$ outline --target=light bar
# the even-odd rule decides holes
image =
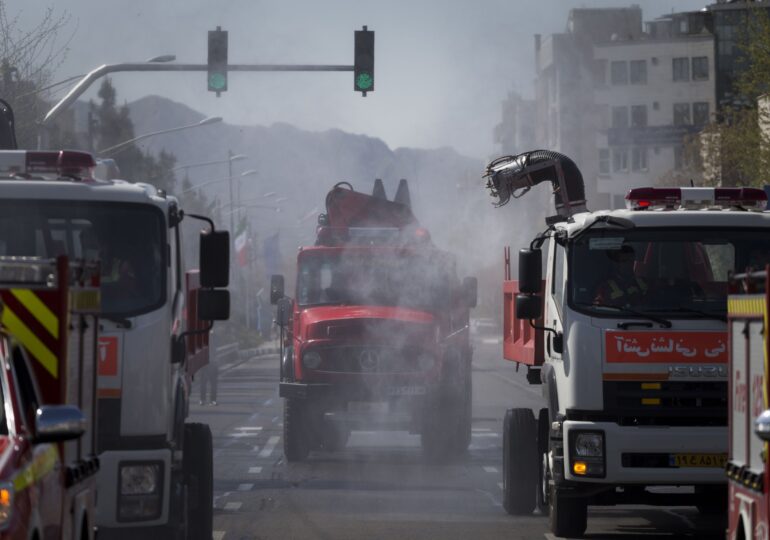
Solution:
[[[0,151],[0,176],[14,176],[55,174],[59,177],[92,178],[92,171],[96,164],[92,155],[88,153],[68,150],[54,151],[34,151],[15,150],[11,151]]]
[[[680,209],[693,210],[737,208],[754,211],[764,211],[767,205],[767,194],[761,189],[744,187],[728,188],[660,188],[645,187],[631,189],[625,197],[627,208],[635,210],[671,210]]]

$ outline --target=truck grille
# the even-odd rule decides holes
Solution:
[[[671,381],[649,382],[606,381],[603,384],[604,408],[602,415],[613,416],[620,425],[668,425],[691,426],[727,426],[728,409],[727,400],[727,381]]]
[[[414,373],[424,371],[425,366],[420,365],[419,358],[421,350],[413,348],[396,348],[376,346],[340,346],[315,349],[321,356],[322,362],[317,371],[357,373]]]

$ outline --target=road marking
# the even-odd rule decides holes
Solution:
[[[504,490],[504,484],[501,482],[500,482],[497,484],[500,490]]]
[[[259,457],[270,457],[270,456],[281,438],[278,436],[271,436],[268,440],[261,452],[259,452]]]
[[[499,470],[495,467],[491,466],[484,466],[483,468],[485,472],[490,473],[497,473],[498,471]]]
[[[240,427],[236,427],[235,430],[238,431],[261,431],[263,428],[260,426],[252,427],[254,426],[242,426]]]
[[[483,338],[482,340],[481,338],[481,342],[485,344],[498,344],[502,342],[502,338]]]
[[[212,536],[212,540],[223,540],[225,536],[226,532],[227,531],[213,531]]]
[[[232,433],[228,435],[229,437],[234,438],[254,438],[258,437],[259,433],[245,432],[235,432],[237,433]]]
[[[472,428],[472,431],[475,432],[486,432],[493,431],[489,428]]]
[[[237,490],[240,491],[250,491],[254,487],[254,483],[242,483],[244,484],[239,484]]]
[[[259,452],[260,447],[257,445],[255,445],[252,450],[252,452],[256,453]]]
[[[264,402],[264,406],[266,407],[271,405],[273,403],[273,399],[271,398]]]
[[[258,466],[253,466],[255,467],[249,467],[248,473],[251,474],[260,474],[262,470],[262,467]]]
[[[499,437],[499,433],[473,433],[472,436],[475,437],[492,437],[490,438]]]
[[[240,509],[242,505],[242,502],[229,502],[225,504],[224,509],[225,510],[232,511],[236,511]]]

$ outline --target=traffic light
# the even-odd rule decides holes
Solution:
[[[227,91],[228,46],[228,32],[221,29],[218,25],[216,30],[208,32],[208,71],[207,82],[209,91],[216,92],[218,98],[221,92]]]
[[[354,32],[355,36],[354,63],[354,90],[361,92],[363,97],[369,92],[374,90],[374,31],[369,31],[365,25],[362,30]]]

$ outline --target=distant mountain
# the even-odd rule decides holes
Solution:
[[[256,168],[257,174],[242,178],[240,200],[243,205],[275,205],[275,200],[284,196],[280,213],[257,207],[249,208],[252,226],[263,238],[277,230],[281,230],[282,244],[291,252],[297,245],[311,243],[314,237],[315,215],[323,210],[326,192],[338,181],[349,181],[358,191],[371,191],[375,178],[383,179],[388,196],[393,198],[400,178],[409,180],[415,215],[429,230],[438,245],[460,254],[461,271],[473,272],[482,265],[502,268],[502,246],[508,242],[517,247],[522,236],[542,226],[542,218],[531,220],[522,217],[538,211],[525,208],[492,210],[481,180],[483,165],[480,161],[463,156],[450,148],[425,149],[407,148],[390,149],[382,140],[364,135],[351,134],[335,129],[319,132],[306,131],[281,122],[270,126],[241,126],[222,123],[150,138],[142,145],[148,151],[157,152],[163,149],[176,155],[179,165],[226,159],[229,151],[249,157],[233,163],[234,174]],[[186,106],[158,96],[149,96],[128,104],[137,135],[198,122],[205,116]],[[219,165],[191,168],[186,171],[191,181],[202,186],[208,195],[219,198],[223,205],[229,205],[228,182],[210,182],[227,176],[227,165]],[[537,207],[544,198],[530,202],[529,206]],[[183,169],[177,177],[186,175]]]

